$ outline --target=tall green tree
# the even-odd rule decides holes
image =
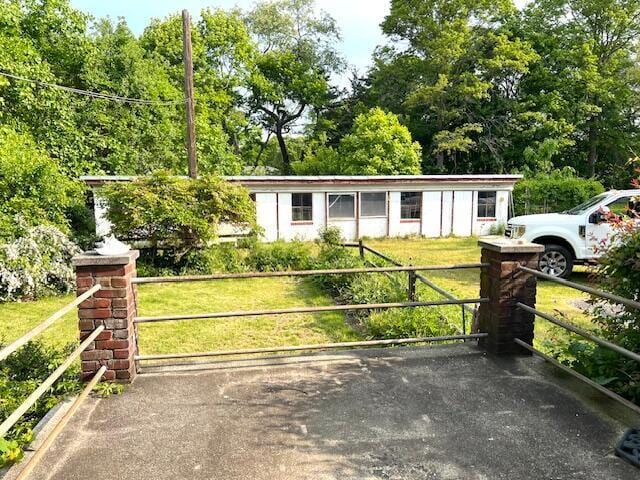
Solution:
[[[192,27],[197,143],[200,168],[203,172],[213,172],[221,174],[238,174],[242,166],[241,157],[246,149],[250,149],[257,135],[243,112],[244,101],[242,97],[253,62],[255,46],[238,10],[231,11],[203,9],[200,18]],[[144,32],[140,40],[148,58],[152,59],[164,67],[175,87],[182,89],[183,80],[182,23],[180,15],[174,14],[162,20],[154,20]]]
[[[404,42],[407,46],[402,50],[389,48],[381,50],[377,66],[382,68],[384,77],[376,76],[376,81],[395,82],[388,78],[393,72],[404,71],[399,77],[400,88],[392,101],[398,102],[401,111],[423,122],[423,133],[429,154],[435,156],[437,170],[455,170],[457,162],[483,147],[495,156],[501,148],[493,132],[497,123],[505,122],[484,106],[496,97],[507,99],[515,97],[521,76],[528,72],[529,65],[537,56],[528,43],[512,36],[504,27],[508,18],[516,13],[511,0],[429,0],[425,1],[405,0],[392,0],[390,13],[382,24],[383,32],[396,42]]]
[[[396,115],[378,108],[374,108],[356,117],[350,133],[344,136],[336,150],[322,145],[302,161],[294,163],[294,171],[299,174],[382,175],[407,175],[420,173],[421,153],[421,146],[412,140],[409,130],[400,123]]]
[[[313,0],[277,0],[258,4],[246,17],[247,24],[258,43],[259,50],[255,60],[255,66],[249,78],[248,105],[254,115],[267,131],[275,135],[281,154],[284,174],[291,173],[291,160],[285,137],[309,109],[320,109],[328,103],[331,97],[329,79],[330,75],[340,70],[343,63],[335,48],[339,35],[335,22],[329,15],[315,13]]]
[[[638,123],[638,74],[637,53],[640,30],[640,2],[636,0],[537,0],[525,10],[522,33],[545,60],[537,63],[523,85],[524,95],[537,105],[537,111],[553,111],[554,115],[572,125],[567,148],[560,152],[560,161],[573,166],[580,172],[587,175],[601,174],[605,177],[615,174],[616,166],[624,165],[637,147]]]

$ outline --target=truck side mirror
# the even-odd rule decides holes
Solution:
[[[589,218],[589,222],[594,224],[598,224],[608,222],[610,214],[610,210],[608,206],[602,206],[592,214],[591,214]]]

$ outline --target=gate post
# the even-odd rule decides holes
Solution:
[[[78,310],[80,337],[81,341],[100,325],[104,325],[105,329],[81,355],[81,376],[83,380],[89,380],[103,364],[108,368],[103,377],[106,380],[113,380],[124,383],[132,382],[136,375],[134,357],[137,353],[137,333],[133,320],[137,314],[136,287],[131,281],[136,275],[136,260],[140,254],[136,249],[121,255],[103,256],[90,252],[77,255],[72,260],[76,273],[77,294],[80,295],[96,284],[100,284],[102,288],[89,299],[81,303]]]
[[[537,270],[540,253],[545,250],[543,245],[499,237],[480,239],[478,243],[481,248],[481,261],[490,265],[482,269],[481,275],[480,296],[490,300],[479,305],[478,330],[490,335],[480,339],[479,344],[489,352],[495,354],[531,354],[515,343],[513,339],[517,338],[532,345],[534,334],[534,315],[517,307],[516,303],[520,302],[528,306],[535,307],[536,293],[536,276],[517,270],[521,266]]]

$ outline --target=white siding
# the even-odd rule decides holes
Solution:
[[[268,242],[277,240],[278,236],[278,232],[276,208],[276,193],[256,193],[255,198],[257,223],[263,230],[263,239]]]
[[[452,231],[452,211],[453,191],[443,191],[441,218],[441,236],[446,236],[451,235]]]
[[[422,213],[423,217],[422,235],[429,237],[436,237],[440,236],[441,216],[442,215],[441,204],[442,192],[423,192],[423,199]]]
[[[400,223],[400,192],[389,192],[389,236],[392,237],[399,236],[401,235],[399,227]]]
[[[473,192],[469,191],[453,191],[453,222],[452,233],[456,236],[470,236],[472,229]]]
[[[491,228],[506,223],[508,219],[509,202],[513,182],[517,179],[508,178],[508,182],[477,176],[451,177],[451,181],[444,181],[445,176],[432,177],[424,176],[405,182],[397,181],[398,177],[371,177],[370,181],[362,182],[362,177],[355,177],[352,183],[349,177],[270,177],[263,183],[246,186],[255,194],[257,221],[263,231],[263,240],[267,241],[300,239],[309,240],[317,238],[318,233],[327,223],[327,196],[331,193],[356,194],[356,219],[331,219],[328,224],[338,226],[346,239],[353,240],[359,237],[393,237],[409,235],[422,235],[426,237],[482,235],[488,234]],[[377,217],[361,217],[360,195],[364,192],[387,192],[387,212]],[[402,220],[400,200],[402,191],[413,191],[422,192],[422,221]],[[313,205],[312,222],[292,222],[291,193],[312,193]],[[495,218],[481,219],[477,217],[478,191],[493,191],[497,193]],[[105,215],[105,206],[97,186],[94,190],[95,202],[96,234],[107,235],[111,229]],[[237,236],[245,233],[242,228],[237,229],[227,225],[220,225],[219,235]],[[246,177],[247,182],[260,177]],[[414,181],[419,178],[425,180],[419,184]],[[292,183],[294,179],[300,179],[300,184]],[[113,181],[128,181],[117,177]]]

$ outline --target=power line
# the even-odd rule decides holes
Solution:
[[[71,87],[64,86],[27,78],[5,72],[0,71],[0,76],[11,78],[17,80],[33,83],[41,86],[53,88],[76,94],[82,95],[93,98],[108,100],[131,104],[152,105],[171,105],[182,104],[186,102],[185,99],[169,101],[159,101],[125,97],[94,92]]]

